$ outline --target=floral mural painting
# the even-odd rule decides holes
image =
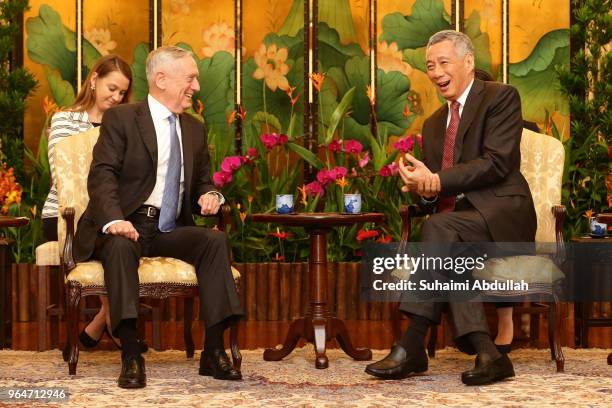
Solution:
[[[234,225],[230,240],[238,261],[285,259],[302,260],[308,252],[307,236],[299,229],[289,230],[282,240],[266,227],[247,222],[248,214],[273,210],[275,194],[294,194],[300,211],[342,211],[342,193],[362,193],[364,210],[385,212],[387,223],[376,229],[383,240],[398,239],[400,231],[399,206],[409,202],[409,197],[399,192],[396,160],[403,151],[420,155],[420,123],[443,102],[433,91],[429,93],[424,60],[427,41],[434,32],[451,28],[450,17],[441,0],[415,0],[407,12],[390,12],[382,16],[377,42],[376,92],[370,86],[371,71],[367,40],[368,1],[362,0],[328,0],[319,2],[316,73],[312,77],[316,82],[318,122],[318,138],[312,151],[304,147],[304,2],[300,0],[285,3],[273,0],[249,5],[268,23],[248,27],[249,39],[241,50],[241,106],[235,106],[235,34],[233,26],[233,0],[215,4],[215,15],[200,26],[180,27],[185,20],[208,12],[213,1],[171,0],[162,10],[162,42],[193,50],[199,71],[200,91],[195,95],[192,113],[207,125],[214,184],[220,188],[232,206]],[[29,58],[43,66],[53,101],[59,106],[71,105],[76,91],[75,34],[62,21],[61,14],[48,5],[41,5],[37,14],[26,21],[26,44]],[[510,65],[510,81],[521,93],[525,117],[542,123],[551,112],[567,113],[567,104],[550,79],[555,66],[568,63],[568,30],[554,30],[544,35],[525,59]],[[499,67],[492,63],[489,35],[480,17],[493,11],[475,8],[464,21],[465,31],[475,43],[477,66],[497,76]],[[95,25],[85,32],[83,52],[85,71],[102,55],[114,52],[121,45],[108,29]],[[329,252],[333,260],[355,259],[369,225],[362,232],[357,228],[337,228],[330,237]],[[141,42],[131,50],[134,100],[144,100],[148,91],[144,67],[150,45]],[[241,149],[236,149],[234,122],[241,118]],[[305,181],[301,170],[307,165],[312,169],[313,179]]]

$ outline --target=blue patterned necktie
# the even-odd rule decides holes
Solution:
[[[176,228],[176,222],[179,199],[179,191],[181,167],[181,158],[180,145],[176,128],[176,116],[173,114],[168,117],[170,128],[170,152],[165,180],[165,184],[160,212],[159,223],[159,230],[163,232],[170,232]]]

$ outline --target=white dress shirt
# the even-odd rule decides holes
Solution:
[[[170,157],[170,139],[171,135],[170,128],[169,116],[174,115],[171,111],[149,94],[147,99],[156,134],[157,144],[157,158],[156,181],[152,192],[149,198],[142,204],[161,208],[169,157]],[[181,214],[182,200],[184,189],[184,174],[183,163],[181,163],[181,172],[179,188],[179,196],[177,214]],[[183,162],[182,138],[179,117],[176,117],[176,129],[180,145],[181,161]]]

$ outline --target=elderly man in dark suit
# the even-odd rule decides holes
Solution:
[[[417,193],[421,198],[421,206],[433,214],[423,224],[421,241],[432,243],[485,242],[531,242],[535,240],[536,216],[528,184],[520,172],[520,141],[523,124],[519,94],[512,86],[491,82],[484,82],[474,78],[474,48],[470,38],[460,32],[446,30],[434,34],[427,45],[426,62],[428,77],[447,102],[427,119],[423,126],[423,163],[407,153],[405,159],[411,164],[400,163],[400,174],[404,183],[403,190]],[[513,366],[506,354],[500,354],[490,337],[482,304],[475,302],[451,302],[447,303],[451,313],[457,343],[462,350],[471,350],[477,353],[476,367],[462,374],[462,381],[469,385],[485,384],[514,376]],[[424,348],[424,338],[430,326],[440,321],[440,314],[445,304],[432,302],[403,302],[399,308],[411,318],[410,325],[399,344],[395,344],[387,357],[366,367],[366,373],[383,378],[399,378],[427,370],[428,363]]]
[[[195,226],[192,215],[198,213],[204,215],[217,213],[225,198],[214,189],[209,177],[210,169],[206,132],[203,125],[184,111],[192,106],[194,93],[199,91],[197,66],[191,53],[178,47],[160,47],[148,56],[146,67],[149,92],[146,101],[109,109],[103,118],[99,139],[93,150],[93,159],[88,179],[89,204],[79,222],[75,239],[74,255],[80,261],[92,258],[102,261],[109,298],[112,331],[122,342],[122,369],[117,383],[124,388],[140,388],[146,385],[145,365],[137,342],[138,292],[138,266],[140,256],[166,256],[181,259],[195,266],[200,289],[201,311],[206,327],[204,348],[200,362],[200,374],[228,380],[239,380],[242,374],[231,365],[223,347],[223,334],[232,319],[239,318],[243,313],[235,288],[230,266],[227,239],[224,233]]]

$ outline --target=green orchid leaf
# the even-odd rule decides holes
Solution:
[[[568,99],[561,93],[558,78],[555,74],[555,66],[569,64],[569,30],[564,29],[550,32],[546,34],[539,40],[534,49],[527,59],[515,64],[510,64],[509,71],[509,83],[518,89],[521,96],[523,119],[543,123],[546,116],[546,111],[553,112],[557,111],[564,115],[569,114]]]
[[[328,73],[329,78],[338,86],[338,92],[344,90],[345,85],[355,89],[351,115],[344,120],[344,137],[360,140],[366,147],[369,143],[370,123],[370,102],[367,96],[367,87],[369,83],[369,61],[367,57],[355,57],[347,62],[345,70],[333,69]],[[387,135],[402,135],[414,120],[413,115],[407,119],[403,117],[403,108],[410,89],[410,82],[401,72],[392,72],[386,73],[379,69],[377,73],[377,94],[376,105],[378,125],[378,132],[382,135],[385,131]],[[325,120],[325,114],[335,110],[337,103],[326,95],[325,99],[321,99],[323,114],[323,120]]]
[[[267,131],[275,130],[277,132],[281,132],[282,127],[277,117],[270,113],[260,112],[255,113],[251,119],[253,124],[256,128],[259,135],[261,135],[266,127],[273,128]]]
[[[298,131],[296,124],[297,123],[295,114],[294,113],[291,117],[288,128],[287,134],[289,141],[294,141],[295,138]]]
[[[75,100],[75,93],[74,89],[70,83],[62,79],[59,73],[45,66],[45,72],[47,80],[48,81],[51,93],[55,102],[59,107],[64,108],[72,105]]]
[[[146,76],[146,61],[149,51],[148,44],[140,42],[134,50],[133,57],[133,62],[131,66],[132,74],[132,90],[134,101],[141,101],[145,99],[148,93],[148,82]]]
[[[386,158],[384,147],[381,147],[376,139],[369,133],[369,142],[373,155],[373,160],[374,168],[377,172],[384,165]]]
[[[76,61],[76,49],[72,50],[66,47],[66,39],[64,33],[64,27],[61,21],[60,15],[48,5],[42,4],[39,10],[39,16],[28,18],[26,22],[27,41],[26,42],[29,57],[35,62],[48,66],[58,71],[62,79],[72,84],[75,84],[76,78],[76,70],[74,61]]]
[[[323,144],[327,145],[331,142],[339,124],[342,119],[345,115],[348,110],[351,106],[353,99],[355,88],[356,87],[352,87],[348,92],[344,94],[341,101],[332,113],[329,125],[327,129],[327,133]]]
[[[412,10],[412,14],[408,16],[404,16],[400,13],[392,13],[385,16],[382,21],[382,27],[383,31],[380,37],[380,41],[385,41],[388,43],[396,42],[400,50],[408,48],[416,49],[426,45],[431,35],[436,32],[452,28],[447,14],[444,10],[444,5],[442,1],[436,0],[416,0]]]
[[[288,148],[294,152],[300,157],[307,162],[317,169],[320,169],[324,167],[324,165],[318,157],[313,153],[307,149],[300,145],[292,142],[289,142],[287,145]]]

